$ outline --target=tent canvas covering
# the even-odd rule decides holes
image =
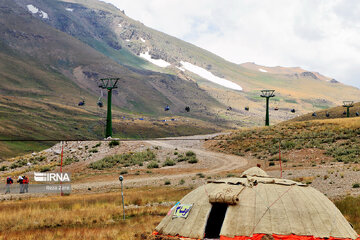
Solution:
[[[196,239],[203,239],[205,228],[213,203],[224,203],[228,205],[220,234],[222,240],[235,239],[239,240],[252,239],[261,239],[266,234],[277,239],[295,239],[304,240],[328,238],[333,239],[360,239],[358,235],[333,203],[324,195],[315,189],[306,185],[289,180],[272,178],[265,173],[264,177],[253,176],[250,171],[241,178],[231,178],[215,181],[211,181],[189,193],[184,198],[180,200],[181,204],[192,204],[192,208],[187,218],[173,218],[171,214],[165,217],[155,229],[157,233],[162,235],[179,236]],[[255,169],[256,174],[259,174],[259,170]]]

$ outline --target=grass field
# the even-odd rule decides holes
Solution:
[[[157,188],[124,189],[126,220],[122,219],[123,215],[121,201],[121,195],[119,192],[103,193],[99,194],[41,198],[0,203],[1,214],[0,215],[0,239],[115,239],[138,240],[141,233],[151,233],[172,206],[174,201],[178,201],[183,196],[191,190],[191,188],[181,188],[163,187]]]
[[[333,161],[348,163],[359,163],[360,159],[360,118],[344,118],[342,119],[337,119],[317,120],[301,122],[288,122],[268,127],[263,127],[247,129],[236,131],[230,135],[219,137],[217,141],[212,141],[210,147],[219,151],[244,156],[251,156],[260,160],[273,161],[278,158],[279,152],[279,144],[282,154],[286,154],[296,151],[300,151],[308,149],[319,150],[319,154]],[[287,159],[291,162],[291,158]]]

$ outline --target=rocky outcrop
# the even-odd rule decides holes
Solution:
[[[300,77],[307,77],[312,78],[318,80],[319,78],[312,72],[302,72],[300,75]]]

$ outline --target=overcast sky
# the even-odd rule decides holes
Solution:
[[[291,67],[298,66],[308,70],[315,71],[343,82],[360,88],[360,0],[354,0],[217,0],[103,0],[113,4],[126,13],[130,17],[143,23],[148,26],[199,46],[235,63],[254,62],[261,65],[270,66],[284,66]]]

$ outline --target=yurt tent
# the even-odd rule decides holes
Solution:
[[[255,167],[244,172],[240,178],[230,178],[219,180],[213,180],[189,193],[176,205],[172,209],[156,228],[154,235],[171,236],[194,239],[247,240],[282,239],[313,240],[328,239],[332,240],[345,239],[360,240],[359,236],[332,202],[324,195],[315,189],[304,184],[289,180],[273,178],[268,176],[261,168]]]

